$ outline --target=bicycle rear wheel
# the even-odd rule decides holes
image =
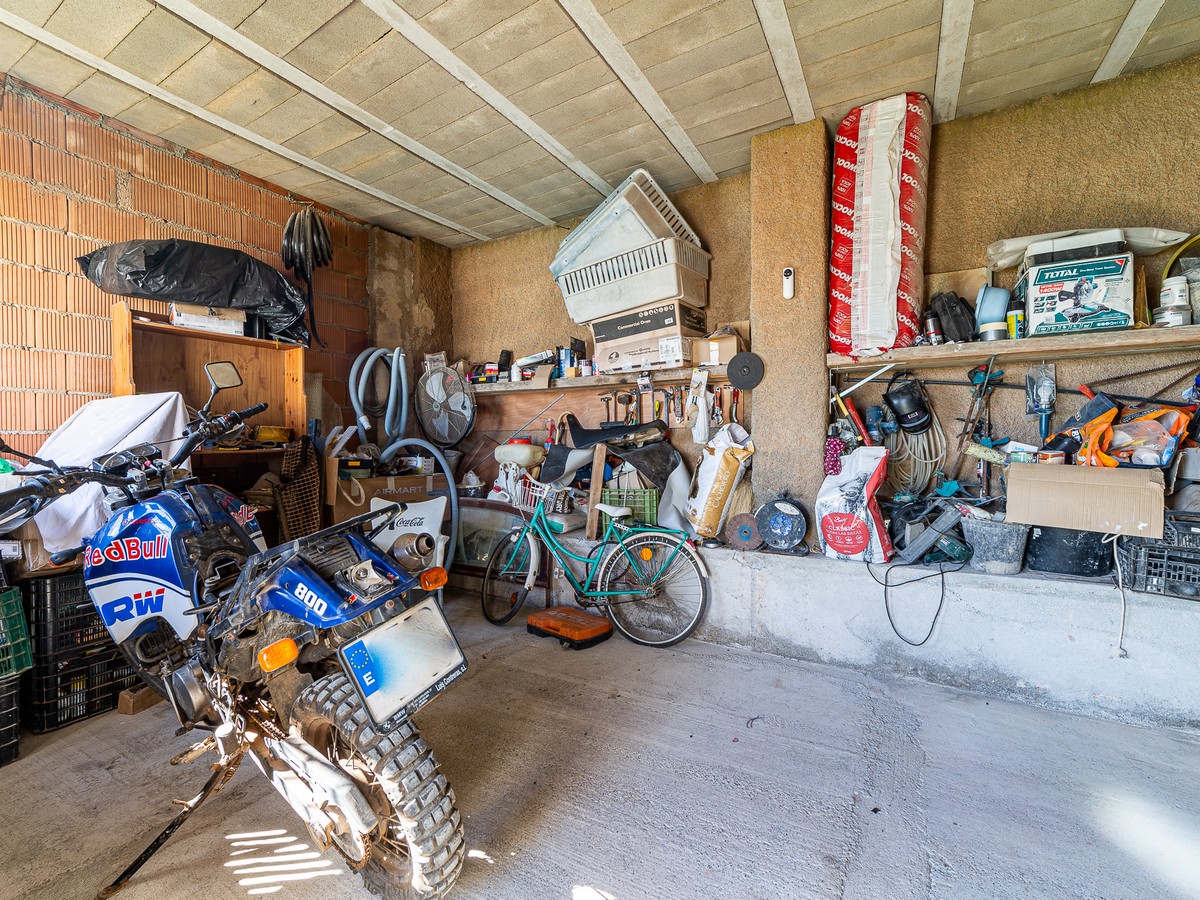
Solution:
[[[632,536],[623,545],[617,544],[603,563],[597,581],[598,591],[630,592],[624,596],[612,596],[599,599],[616,629],[628,639],[643,646],[668,647],[682,641],[693,632],[703,618],[709,600],[709,585],[704,566],[693,548],[672,535],[650,532]]]
[[[500,626],[512,619],[521,608],[529,591],[525,587],[533,558],[528,535],[519,539],[520,529],[516,529],[500,539],[490,555],[484,576],[481,594],[482,611],[489,622]]]

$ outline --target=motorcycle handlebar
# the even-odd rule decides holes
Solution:
[[[245,420],[261,413],[269,408],[269,404],[263,402],[239,411],[233,411],[222,416],[215,417],[202,423],[193,433],[189,435],[183,444],[170,460],[171,466],[177,466],[185,460],[207,439],[219,436],[235,429]]]

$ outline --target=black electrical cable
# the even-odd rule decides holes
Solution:
[[[305,207],[290,216],[284,228],[281,249],[281,255],[284,266],[305,282],[307,289],[307,298],[311,335],[323,349],[327,345],[318,335],[313,299],[313,275],[316,269],[328,265],[332,260],[332,246],[329,233],[322,219],[309,208]]]
[[[889,623],[897,637],[905,643],[914,647],[920,647],[927,643],[932,635],[944,606],[946,585],[945,578],[946,572],[955,573],[961,571],[969,560],[964,560],[954,569],[947,569],[945,563],[939,563],[938,571],[893,584],[890,581],[890,571],[917,563],[899,564],[885,568],[884,580],[881,581],[871,568],[871,563],[866,563],[867,570],[875,582],[884,587],[884,606]],[[902,587],[929,579],[934,577],[940,577],[940,592],[938,605],[926,635],[920,642],[913,641],[901,634],[895,623],[890,606],[890,589],[894,587]]]

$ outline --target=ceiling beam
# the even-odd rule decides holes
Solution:
[[[1091,80],[1092,84],[1118,76],[1123,72],[1143,38],[1164,4],[1164,0],[1134,0],[1109,48]]]
[[[164,7],[194,27],[198,28],[307,94],[380,136],[542,225],[554,225],[554,221],[417,141],[410,136],[353,103],[306,73],[260,46],[187,0],[156,0],[159,6]]]
[[[396,31],[503,116],[602,195],[607,196],[613,187],[572,153],[422,26],[410,15],[390,0],[361,0],[364,4]]]
[[[560,5],[677,151],[703,182],[714,182],[718,177],[616,35],[589,0],[558,0]]]
[[[754,5],[776,69],[795,123],[803,123],[815,118],[815,114],[787,11],[782,0],[754,0]]]
[[[303,167],[435,223],[482,241],[490,240],[488,236],[416,206],[303,155],[209,111],[111,63],[0,7],[0,23],[5,25],[69,57],[165,103]]]
[[[939,122],[953,120],[956,115],[973,12],[974,0],[943,0],[933,103],[934,119]]]

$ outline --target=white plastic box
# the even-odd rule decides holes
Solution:
[[[706,307],[710,255],[693,244],[671,237],[585,266],[565,272],[555,279],[562,292],[567,309],[574,322],[583,323],[660,302],[677,301],[696,308]]]

